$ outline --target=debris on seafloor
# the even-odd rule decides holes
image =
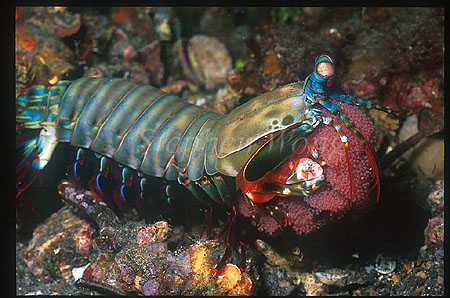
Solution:
[[[251,37],[246,40],[247,45],[252,54],[245,62],[243,67],[233,70],[228,81],[232,88],[250,94],[259,94],[272,89],[277,86],[299,80],[304,78],[313,67],[314,58],[321,53],[328,53],[338,60],[340,55],[338,48],[334,41],[324,34],[318,34],[311,31],[305,31],[300,27],[292,27],[280,24],[275,26],[269,30],[261,37],[261,41]]]
[[[294,289],[294,286],[302,286],[307,295],[312,295],[312,296],[324,294],[325,290],[323,285],[313,274],[299,270],[298,266],[301,265],[302,258],[293,263],[282,256],[277,252],[268,244],[261,239],[257,239],[255,242],[258,251],[264,255],[266,259],[261,274],[261,279],[263,283],[264,290],[270,295],[290,295]],[[292,267],[295,263],[296,267]]]
[[[425,247],[421,248],[421,250],[429,250],[439,263],[443,263],[444,259],[444,219],[438,216],[430,219],[427,226],[424,231],[425,239]]]
[[[431,211],[433,216],[441,215],[442,216],[443,215],[444,207],[444,180],[442,179],[437,181],[436,182],[434,186],[431,190],[428,196],[427,201],[430,207],[431,207]]]
[[[426,257],[427,255],[431,256],[429,258],[436,260],[440,266],[444,266],[444,181],[439,179],[431,190],[427,201],[431,209],[431,212],[433,217],[428,220],[428,223],[424,231],[425,241],[424,245],[420,249],[420,254]]]
[[[192,240],[193,235],[179,237],[180,229],[175,233],[166,221],[158,221],[152,224],[147,224],[143,221],[129,221],[122,223],[106,205],[95,201],[88,191],[77,191],[66,182],[59,188],[67,202],[76,207],[98,231],[93,238],[91,225],[77,216],[66,206],[56,213],[41,226],[37,228],[23,258],[35,275],[46,275],[72,280],[79,278],[75,285],[84,292],[110,294],[138,293],[146,295],[251,295],[254,290],[252,279],[233,264],[227,264],[217,272],[216,266],[225,249],[225,244],[217,240],[200,239]],[[182,243],[176,242],[182,239]]]
[[[437,112],[443,114],[443,61],[444,53],[443,42],[444,34],[443,27],[444,17],[443,10],[439,8],[378,8],[368,8],[364,10],[364,21],[366,25],[356,32],[355,41],[345,45],[346,53],[350,53],[348,71],[342,79],[344,89],[362,98],[377,98],[380,103],[397,111],[415,112],[423,108],[430,108]],[[427,34],[432,31],[436,34]]]
[[[438,113],[430,109],[422,109],[417,115],[413,114],[407,118],[399,132],[399,143],[382,158],[381,163],[381,168],[388,168],[395,160],[401,156],[405,159],[409,161],[410,167],[415,174],[424,179],[440,179],[444,171],[444,164],[442,160],[444,156],[443,147],[444,140],[438,137],[434,138],[432,136],[442,131],[444,127],[444,118]]]
[[[242,94],[238,92],[233,89],[228,85],[224,87],[219,89],[216,94],[215,96],[214,103],[214,111],[215,111],[219,113],[226,114],[232,110],[239,105],[239,100]]]
[[[442,178],[444,173],[444,163],[442,163],[442,158],[444,155],[444,139],[429,139],[418,147],[412,155],[411,158],[411,167],[414,172],[419,176],[425,179],[432,179],[434,180]]]
[[[151,8],[118,7],[112,10],[108,17],[102,14],[86,13],[82,19],[87,28],[86,38],[76,47],[84,51],[84,60],[89,62],[84,76],[108,76],[121,77],[145,84],[152,84],[160,87],[163,78],[165,69],[161,60],[160,47],[160,42],[157,38],[157,35],[153,32],[152,21],[148,14]],[[112,25],[109,19],[113,21]]]
[[[140,49],[137,55],[143,61],[141,65],[141,69],[144,68],[146,73],[150,76],[150,83],[157,86],[161,86],[164,76],[166,71],[164,67],[163,61],[161,61],[161,42],[157,40],[152,41],[152,42]]]
[[[75,68],[72,50],[60,38],[75,34],[80,29],[80,14],[69,14],[65,9],[60,9],[52,7],[43,7],[37,8],[21,7],[16,9],[16,32],[15,37],[16,67],[16,93],[33,84],[53,84],[66,75]]]
[[[280,296],[290,295],[294,291],[296,286],[300,286],[307,296],[314,296],[327,295],[331,286],[335,286],[339,288],[344,288],[350,285],[362,285],[367,283],[369,279],[369,275],[362,271],[361,272],[349,269],[332,268],[309,271],[303,265],[303,256],[301,253],[296,255],[289,260],[277,252],[268,244],[260,239],[256,239],[256,245],[259,251],[265,256],[266,260],[262,268],[261,274],[262,286],[269,295]]]
[[[232,68],[231,61],[228,51],[224,45],[215,38],[203,35],[195,35],[189,39],[187,49],[189,59],[195,78],[203,83],[207,89],[213,89],[216,84],[222,84],[226,83],[227,77]]]
[[[169,76],[164,89],[224,114],[238,104],[242,93],[248,97],[280,84],[302,79],[312,67],[313,58],[323,51],[329,51],[337,61],[342,85],[347,92],[392,107],[408,108],[408,126],[415,126],[415,132],[395,141],[400,126],[406,129],[407,124],[392,116],[373,109],[369,111],[378,135],[388,135],[391,139],[390,150],[418,132],[418,116],[424,107],[443,116],[443,10],[438,8],[373,8],[353,9],[353,14],[345,21],[335,21],[334,8],[280,9],[273,14],[279,24],[264,21],[258,8],[254,8],[252,22],[260,22],[257,33],[249,33],[250,23],[238,16],[240,27],[231,29],[235,34],[233,41],[245,36],[252,56],[246,58],[243,43],[229,44],[211,24],[222,26],[230,20],[222,16],[223,23],[217,22],[217,14],[231,13],[224,9],[210,9],[200,17],[202,23],[181,24],[187,42],[193,33],[217,38],[243,66],[234,68],[234,80],[224,86],[221,82],[208,83],[215,88],[203,92],[205,82],[183,73],[183,67],[191,67],[187,52],[180,56],[179,48],[170,43],[176,40],[172,27],[174,16],[155,13],[160,8],[115,8],[99,9],[23,7],[16,11],[16,90],[33,83],[51,83],[69,74],[71,80],[80,76],[107,76],[122,77],[141,83],[160,84],[164,75]],[[254,259],[247,262],[259,272],[238,272],[234,264],[227,264],[222,272],[211,270],[225,249],[223,243],[204,239],[178,226],[173,227],[164,220],[151,224],[140,222],[115,222],[115,215],[101,204],[89,205],[103,214],[95,222],[85,221],[64,207],[37,228],[31,241],[16,241],[16,295],[91,294],[201,295],[265,294],[274,295],[387,295],[443,295],[444,291],[444,184],[441,172],[443,155],[423,152],[426,156],[414,166],[411,159],[419,144],[396,160],[403,160],[420,176],[415,180],[405,180],[406,186],[435,180],[435,184],[426,201],[430,205],[431,213],[416,232],[409,226],[402,229],[409,234],[418,233],[420,241],[410,244],[400,257],[390,257],[397,265],[393,272],[385,274],[376,272],[372,256],[368,262],[373,264],[368,273],[359,265],[343,266],[320,262],[312,268],[305,264],[310,261],[306,250],[292,258],[284,252],[274,256],[264,247],[266,261],[261,264]],[[180,69],[169,69],[162,58],[161,44],[168,41],[171,51],[165,58]],[[442,135],[425,138],[426,145],[441,150]],[[400,188],[398,181],[388,179],[381,186],[385,195],[390,183]],[[407,204],[423,198],[412,191],[405,200]],[[411,209],[416,223],[425,210]],[[387,246],[401,243],[383,236]],[[384,196],[385,200],[398,201],[402,196]],[[357,261],[367,260],[367,255],[361,252]],[[76,279],[80,292],[70,287]],[[86,199],[85,193],[78,193],[81,199]],[[417,120],[415,124],[409,123],[410,117]],[[182,67],[176,60],[185,59]],[[205,30],[189,30],[189,26]],[[437,120],[432,114],[426,119]],[[349,10],[338,15],[346,16]],[[424,140],[423,135],[415,140]]]
[[[120,26],[127,34],[131,36],[130,40],[133,44],[135,46],[139,48],[143,46],[150,41],[156,39],[156,35],[153,29],[154,22],[148,13],[155,12],[156,8],[148,7],[115,7],[110,10],[108,17],[115,25]]]
[[[177,41],[172,48],[172,52],[175,61],[171,64],[172,70],[178,69],[182,71],[187,80],[177,80],[177,77],[169,77],[167,85],[162,87],[165,92],[178,95],[189,102],[220,113],[226,113],[238,105],[241,94],[233,89],[228,85],[226,85],[228,73],[232,71],[231,58],[226,47],[215,37],[198,34],[190,38],[185,51],[181,40]],[[207,90],[200,92],[203,85]]]
[[[381,274],[388,274],[393,272],[396,268],[396,263],[395,261],[385,257],[381,254],[378,254],[376,258],[375,259],[375,271],[376,271]]]
[[[342,289],[348,286],[366,285],[370,279],[369,274],[364,274],[367,272],[349,269],[331,268],[323,270],[312,272],[318,278],[320,282],[329,287],[334,286]]]
[[[85,264],[88,260],[89,254],[91,251],[91,236],[93,232],[89,223],[84,220],[77,217],[71,212],[69,207],[65,206],[37,227],[33,233],[33,237],[29,243],[22,257],[35,276],[44,276],[61,277],[65,279],[70,279],[72,275],[72,269]]]

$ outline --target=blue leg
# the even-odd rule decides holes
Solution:
[[[354,124],[354,122],[343,113],[341,108],[337,105],[329,101],[325,101],[320,104],[336,116],[340,118],[343,122],[345,126],[352,130],[357,137],[361,144],[365,145],[366,141],[364,137]]]
[[[196,183],[208,196],[210,198],[218,204],[223,206],[224,202],[224,201],[218,191],[214,184],[209,180],[207,176],[205,176],[200,179],[200,181],[196,181]]]
[[[347,95],[336,91],[329,94],[330,98],[334,100],[341,101],[350,104],[361,106],[363,106],[368,109],[374,108],[385,112],[390,114],[394,111],[392,109],[388,108],[375,104],[370,101],[356,98],[350,95]]]
[[[324,107],[336,116],[337,116],[341,119],[345,126],[352,130],[360,142],[366,149],[366,153],[374,175],[376,179],[377,193],[377,201],[379,200],[380,190],[379,177],[378,168],[374,156],[373,150],[369,144],[359,130],[355,125],[353,121],[344,114],[339,106],[329,101],[325,101],[320,103]],[[345,148],[346,156],[350,178],[351,181],[353,181],[353,177],[348,155],[348,140],[344,133],[337,123],[330,119],[329,118],[328,123],[323,122],[326,124],[331,124],[336,130],[339,134],[343,143]],[[351,194],[352,192],[352,187],[351,188]],[[351,205],[351,198],[350,203]]]

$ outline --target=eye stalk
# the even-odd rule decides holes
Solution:
[[[317,57],[315,61],[315,71],[317,75],[323,78],[329,78],[333,76],[334,74],[334,62],[330,56],[326,55],[322,55],[318,57]]]
[[[321,101],[325,99],[324,95],[326,92],[327,86],[331,85],[331,78],[335,72],[333,59],[327,55],[321,55],[316,58],[315,63],[315,67],[313,73],[306,78],[304,82],[304,89],[310,103],[316,103]]]

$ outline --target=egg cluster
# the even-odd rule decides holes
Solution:
[[[351,176],[349,172],[345,147],[335,128],[330,125],[321,124],[316,129],[313,141],[319,155],[326,163],[323,169],[327,182],[311,195],[307,197],[277,197],[267,203],[257,206],[257,211],[260,219],[257,225],[258,229],[267,233],[272,234],[282,229],[282,225],[270,215],[264,205],[272,204],[278,207],[280,211],[286,214],[294,231],[299,235],[308,233],[320,228],[331,219],[341,216],[350,212],[354,215],[360,214],[376,201],[377,190],[375,173],[376,169],[371,168],[366,146],[362,145],[352,130],[346,127],[340,119],[323,108],[322,116],[332,118],[342,129],[348,139],[349,146],[348,157],[351,168]],[[341,107],[344,114],[353,121],[368,143],[373,147],[375,140],[375,133],[372,122],[358,107],[339,102],[334,102]],[[240,213],[250,218],[250,208],[242,198],[238,206]]]

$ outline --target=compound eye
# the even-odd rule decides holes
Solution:
[[[316,72],[319,76],[324,77],[330,77],[334,75],[334,65],[331,63],[327,61],[322,61],[324,62],[319,62],[316,66]]]
[[[329,55],[323,54],[315,58],[315,64],[319,63],[317,62],[327,61],[333,64],[334,64],[334,62],[332,58]]]

